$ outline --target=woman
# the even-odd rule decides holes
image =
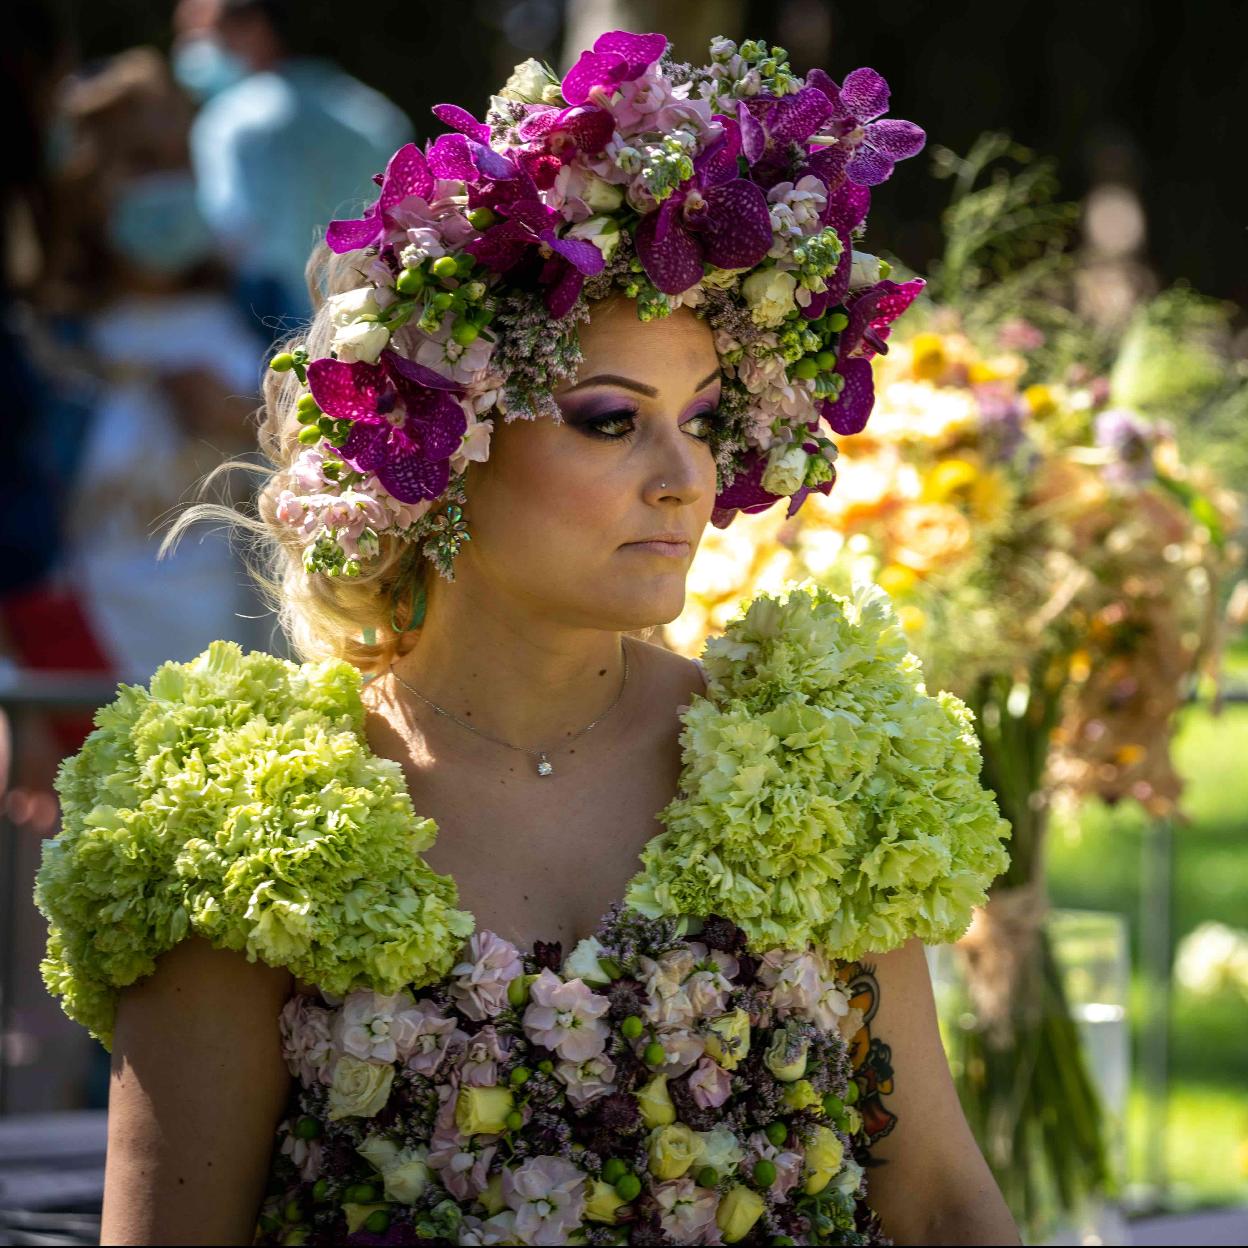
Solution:
[[[831,485],[832,430],[859,428],[870,406],[868,357],[918,287],[893,284],[851,246],[871,182],[922,140],[910,123],[872,123],[888,93],[876,74],[794,79],[778,50],[717,40],[705,70],[671,64],[662,37],[613,33],[555,84],[535,62],[519,67],[483,124],[449,105],[437,110],[457,133],[395,155],[366,214],[330,225],[326,299],[307,338],[275,357],[263,442],[276,467],[252,527],[275,543],[277,606],[306,663],[298,667],[222,644],[125,692],[60,778],[66,825],[39,873],[38,900],[52,922],[45,981],[114,1053],[104,1242],[247,1242],[256,1224],[264,1242],[657,1243],[870,1242],[1004,1242],[1016,1233],[958,1109],[940,1045],[920,941],[956,936],[1004,858],[996,806],[977,784],[978,756],[960,703],[929,697],[879,594],[761,599],[708,650],[704,671],[636,636],[681,611],[686,570],[705,523]]]

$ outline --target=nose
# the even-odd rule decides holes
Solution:
[[[701,500],[706,492],[708,473],[713,485],[715,469],[704,444],[673,426],[672,430],[655,439],[653,456],[648,457],[647,474],[643,489],[646,502],[652,505],[675,503],[679,505],[691,505]]]

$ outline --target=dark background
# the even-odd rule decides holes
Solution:
[[[1231,2],[1168,5],[1099,0],[1053,0],[1047,3],[976,0],[956,5],[907,0],[853,5],[822,0],[743,0],[739,28],[721,30],[732,38],[757,37],[784,44],[798,73],[820,63],[837,79],[863,63],[882,71],[893,88],[893,113],[924,125],[931,141],[964,153],[982,130],[1004,130],[1037,152],[1057,159],[1064,197],[1079,198],[1097,181],[1119,181],[1137,189],[1149,222],[1145,257],[1164,285],[1183,278],[1203,292],[1248,305],[1248,237],[1241,189],[1246,133],[1244,46],[1236,21],[1245,6]],[[421,138],[440,129],[427,109],[447,99],[480,113],[515,61],[531,54],[561,65],[562,37],[575,0],[447,0],[439,3],[371,1],[359,4],[309,3],[300,22],[309,49],[332,54],[353,73],[385,92],[411,116]],[[873,220],[904,261],[923,272],[939,247],[938,224],[948,185],[930,177],[927,154],[905,166],[877,196]],[[82,58],[107,55],[137,42],[168,46],[168,5],[150,0],[68,0],[66,11]],[[670,33],[698,4],[644,5]],[[733,4],[703,3],[711,27],[732,23]],[[705,61],[705,48],[676,46],[680,55]]]

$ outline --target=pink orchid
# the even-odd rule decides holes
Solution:
[[[470,940],[468,957],[453,968],[450,991],[457,1008],[468,1018],[478,1022],[497,1016],[507,1005],[507,985],[523,971],[520,954],[514,945],[490,931],[474,933]]]
[[[610,1007],[606,997],[595,994],[579,977],[565,983],[549,969],[543,969],[530,986],[530,1001],[523,1018],[524,1031],[531,1041],[555,1052],[564,1060],[577,1063],[588,1061],[602,1053],[610,1034],[609,1027],[601,1020]]]
[[[579,1225],[585,1206],[587,1181],[584,1172],[563,1157],[544,1155],[526,1161],[517,1168],[504,1170],[502,1184],[504,1201],[516,1213],[516,1231],[521,1243],[537,1245],[566,1244]]]
[[[687,1245],[721,1244],[722,1240],[715,1220],[719,1199],[714,1189],[700,1187],[688,1177],[655,1185],[652,1193],[659,1210],[660,1224],[664,1233],[672,1243]]]
[[[450,1043],[457,1031],[455,1020],[444,1016],[431,1001],[419,1001],[410,1008],[400,1011],[395,1021],[394,1036],[399,1055],[409,1069],[426,1077],[433,1077],[447,1054]]]
[[[555,1073],[566,1087],[568,1098],[577,1109],[583,1109],[593,1101],[615,1090],[614,1078],[616,1073],[616,1065],[604,1053],[585,1062],[560,1061],[556,1066]]]
[[[704,1056],[688,1078],[688,1086],[698,1107],[702,1109],[710,1109],[717,1108],[727,1100],[731,1092],[731,1074],[710,1058]]]
[[[662,56],[667,47],[667,37],[660,33],[637,34],[617,29],[599,36],[591,51],[585,51],[564,77],[560,86],[565,103],[573,106],[583,104],[592,99],[606,103],[617,88],[642,76],[652,64]]]

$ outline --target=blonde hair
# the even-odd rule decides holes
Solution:
[[[188,529],[201,521],[223,521],[297,656],[305,661],[331,657],[347,660],[365,673],[381,672],[416,643],[413,631],[414,591],[422,590],[429,566],[416,545],[392,535],[381,536],[379,557],[367,562],[357,577],[307,574],[302,561],[304,544],[291,528],[277,521],[276,510],[282,491],[292,485],[292,466],[301,449],[295,404],[303,391],[293,372],[266,371],[256,437],[262,462],[234,458],[215,467],[200,483],[197,493],[201,500],[231,473],[244,472],[260,479],[254,498],[239,506],[200,501],[186,505],[174,519],[158,550],[158,559],[174,548]],[[359,257],[336,255],[320,242],[308,261],[307,278],[315,309],[308,327],[276,345],[280,349],[302,343],[313,358],[328,355],[333,332],[328,297],[360,286]]]

